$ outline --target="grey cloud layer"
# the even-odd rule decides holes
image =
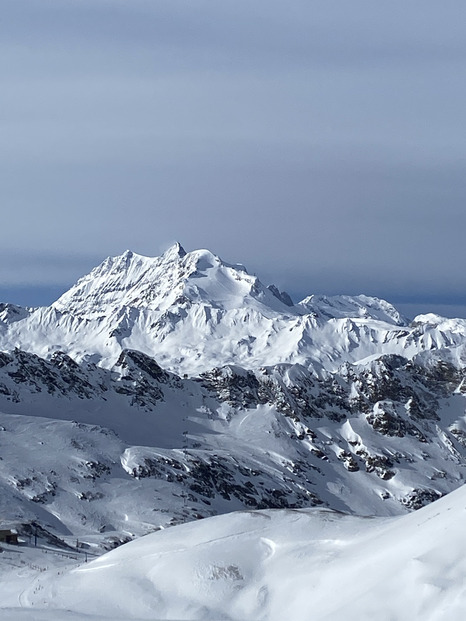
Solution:
[[[466,158],[464,131],[466,112],[466,7],[460,2],[375,3],[371,2],[213,2],[71,1],[7,2],[3,9],[0,72],[3,81],[0,166],[3,212],[0,245],[9,258],[0,266],[0,282],[25,281],[27,272],[32,283],[73,280],[76,272],[64,262],[58,268],[36,259],[33,270],[24,270],[10,257],[77,255],[86,266],[92,258],[118,253],[128,247],[145,254],[155,254],[177,238],[189,249],[206,246],[230,261],[240,261],[263,277],[295,291],[360,293],[393,296],[461,295],[465,288],[463,235],[466,225],[464,166]]]

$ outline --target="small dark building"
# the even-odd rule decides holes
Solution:
[[[0,542],[6,543],[9,544],[18,544],[18,535],[16,531],[11,529],[0,529]]]

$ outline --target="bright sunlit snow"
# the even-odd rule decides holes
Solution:
[[[2,554],[0,591],[2,604],[2,619],[16,621],[27,619],[80,619],[104,617],[114,619],[222,619],[244,621],[293,619],[297,621],[346,619],[350,621],[370,620],[428,621],[461,619],[466,605],[466,550],[463,533],[466,499],[465,488],[461,489],[413,514],[397,518],[358,518],[320,509],[240,512],[179,526],[144,537],[90,562],[70,567],[60,555],[44,550],[6,546]],[[49,616],[27,616],[21,608],[46,609]],[[70,611],[64,616],[55,609]],[[75,618],[70,612],[83,614]]]
[[[356,362],[382,353],[403,355],[410,358],[425,350],[449,348],[454,356],[463,356],[466,320],[449,320],[433,315],[420,316],[410,325],[390,303],[366,296],[311,296],[293,306],[285,304],[283,295],[264,286],[256,276],[250,276],[242,266],[226,264],[206,249],[187,253],[177,243],[161,257],[149,258],[127,251],[121,256],[107,259],[48,308],[40,308],[28,313],[10,311],[3,321],[0,312],[0,347],[4,349],[19,347],[46,357],[56,350],[63,350],[77,360],[88,359],[107,367],[114,365],[123,348],[136,349],[156,358],[163,367],[179,373],[196,374],[224,364],[235,364],[250,368],[279,363],[299,363],[312,368],[324,368],[334,371],[345,361]]]
[[[391,621],[459,619],[466,603],[462,585],[465,566],[461,528],[466,504],[463,486],[466,464],[466,321],[426,314],[409,323],[389,302],[366,296],[310,296],[294,306],[286,293],[264,285],[241,266],[227,264],[205,249],[187,253],[177,243],[161,257],[151,258],[128,252],[103,262],[48,308],[28,309],[0,304],[0,530],[18,532],[20,545],[0,543],[0,604],[2,621],[74,621],[120,619],[243,621],[373,619]]]

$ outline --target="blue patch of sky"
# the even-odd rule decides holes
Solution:
[[[69,287],[65,285],[61,286],[57,285],[32,285],[30,286],[18,286],[0,287],[0,303],[9,303],[25,307],[29,307],[48,306],[60,297]]]

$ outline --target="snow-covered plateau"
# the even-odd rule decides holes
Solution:
[[[41,619],[79,621],[90,618],[275,620],[289,614],[294,619],[455,619],[464,604],[461,522],[466,503],[462,487],[466,463],[466,321],[427,314],[408,321],[389,302],[366,296],[309,296],[297,304],[273,285],[267,287],[240,265],[227,264],[205,249],[186,253],[178,243],[160,257],[150,258],[129,252],[107,259],[48,308],[26,308],[0,303],[0,529],[17,531],[22,545],[1,544],[1,620]]]

